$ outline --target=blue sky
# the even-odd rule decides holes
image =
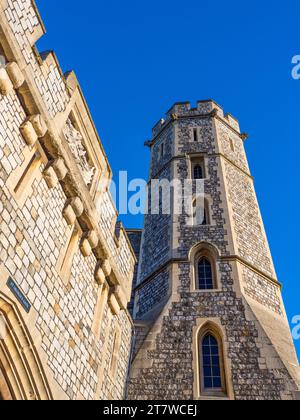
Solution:
[[[185,2],[177,0],[152,1],[120,0],[115,1],[89,0],[84,3],[72,0],[59,0],[44,1],[36,0],[48,33],[38,44],[39,50],[54,49],[64,71],[74,69],[79,79],[114,172],[128,170],[130,178],[147,178],[149,153],[142,143],[151,137],[151,128],[164,114],[174,102],[212,98],[240,120],[242,130],[249,133],[250,137],[246,144],[247,152],[279,279],[284,285],[283,291],[289,319],[300,313],[299,295],[300,283],[299,247],[300,231],[298,218],[300,149],[299,133],[300,95],[300,80],[296,81],[291,78],[291,58],[300,53],[299,24],[300,1],[283,2],[254,0],[250,2],[192,0]],[[140,227],[142,218],[127,216],[122,218],[127,227]],[[300,340],[295,343],[300,357]]]

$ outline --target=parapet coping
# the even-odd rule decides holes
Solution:
[[[193,119],[199,119],[216,118],[234,132],[238,136],[244,141],[249,137],[247,133],[241,133],[226,120],[230,117],[238,121],[238,120],[229,113],[225,114],[223,118],[218,115],[218,111],[221,109],[213,108],[210,112],[206,113],[202,113],[200,112],[196,114],[172,114],[169,119],[169,120],[162,123],[161,128],[153,137],[153,139],[145,142],[145,146],[152,147],[164,131],[167,128],[174,122],[178,120]],[[168,112],[173,109],[176,105],[187,104],[191,104],[188,102],[186,103],[178,103],[174,104],[172,108]],[[217,103],[213,101],[202,101],[202,103],[207,103],[211,102],[215,104]],[[156,128],[160,122],[158,122],[153,128],[153,133]],[[196,111],[198,108],[191,108],[190,111]],[[197,102],[200,103],[201,101]]]
[[[230,262],[235,261],[240,263],[249,268],[269,281],[282,290],[283,284],[273,277],[264,272],[253,265],[247,261],[243,258],[237,255],[229,255],[227,256],[222,256],[218,259],[222,262]],[[153,277],[157,275],[166,269],[172,264],[181,263],[189,263],[190,265],[190,260],[186,258],[171,258],[162,266],[148,275],[145,279],[136,286],[135,291],[137,291],[142,288],[151,281]]]

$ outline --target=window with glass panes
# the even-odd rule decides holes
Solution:
[[[194,173],[193,175],[195,180],[198,180],[203,179],[203,169],[201,165],[195,165],[194,169]]]
[[[220,355],[220,351],[217,339],[211,334],[207,334],[203,339],[202,344],[203,370],[203,378],[204,390],[218,390],[222,389],[222,379],[221,372]]]
[[[210,262],[207,258],[203,258],[199,260],[198,267],[198,277],[199,289],[205,290],[209,290],[214,289],[213,275],[212,266]]]

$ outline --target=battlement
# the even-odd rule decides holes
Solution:
[[[196,107],[192,107],[191,102],[183,102],[175,103],[172,107],[166,114],[165,118],[161,119],[153,128],[153,138],[157,137],[170,121],[179,118],[194,118],[198,116],[208,116],[214,112],[215,112],[218,117],[228,124],[231,128],[240,133],[240,128],[239,123],[235,117],[228,113],[225,114],[223,108],[217,104],[214,100],[210,99],[208,100],[204,100],[198,101]]]

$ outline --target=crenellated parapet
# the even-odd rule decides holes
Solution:
[[[231,114],[227,113],[225,115],[223,108],[218,105],[215,101],[211,100],[203,100],[197,102],[197,106],[193,108],[190,102],[183,102],[174,104],[171,109],[167,112],[165,117],[160,120],[153,128],[153,139],[155,139],[168,125],[171,121],[175,121],[178,119],[194,118],[198,118],[203,117],[203,118],[214,117],[218,118],[239,134],[241,134],[240,129],[239,122]]]

